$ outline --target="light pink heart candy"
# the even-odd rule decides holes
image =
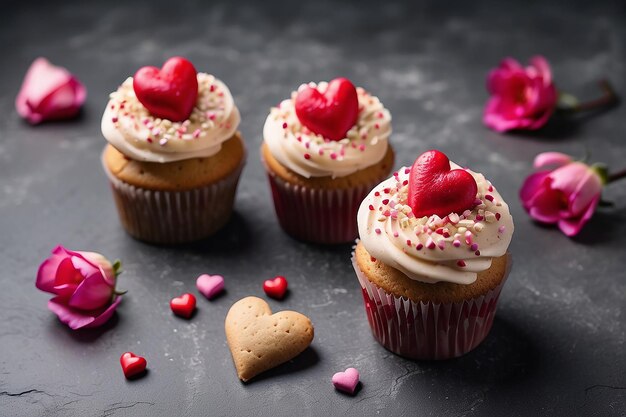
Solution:
[[[196,285],[199,292],[204,295],[207,299],[211,299],[221,292],[224,288],[224,278],[219,275],[214,275],[202,274],[197,278]]]
[[[359,382],[359,373],[357,369],[353,368],[348,368],[343,372],[338,372],[334,374],[332,378],[332,382],[336,389],[350,394],[354,394],[356,388]]]

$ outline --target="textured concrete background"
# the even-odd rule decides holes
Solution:
[[[22,2],[5,5],[0,17],[0,237],[0,416],[14,416],[377,415],[481,416],[486,415],[625,415],[626,409],[625,305],[626,183],[612,185],[604,196],[617,206],[598,213],[578,237],[570,240],[555,230],[534,225],[523,212],[516,195],[536,153],[553,149],[581,156],[589,148],[593,158],[620,168],[626,165],[626,105],[591,119],[552,124],[539,133],[501,136],[486,129],[481,122],[486,72],[508,54],[523,60],[541,52],[551,61],[559,88],[590,97],[596,93],[594,80],[607,76],[626,95],[626,8],[618,2],[598,1],[477,3],[459,1],[443,6],[388,4],[384,2],[227,2],[103,2],[99,6],[76,1],[62,5]],[[392,144],[398,152],[397,166],[410,164],[420,152],[434,147],[491,178],[510,205],[517,227],[511,248],[516,263],[504,291],[492,333],[477,350],[460,359],[437,363],[408,361],[390,354],[371,338],[357,282],[349,261],[350,247],[318,247],[293,241],[279,230],[258,154],[263,123],[270,107],[303,82],[329,79],[344,75],[377,94],[393,114]],[[105,143],[98,126],[108,93],[142,65],[159,65],[171,55],[185,55],[201,70],[213,73],[229,85],[242,114],[241,129],[249,147],[249,160],[237,195],[235,219],[216,238],[200,244],[171,248],[150,246],[131,239],[121,230],[98,156]],[[292,294],[282,302],[269,301],[273,309],[295,309],[309,316],[317,327],[313,346],[303,356],[245,386],[237,380],[225,340],[222,322],[230,305],[243,296],[262,293],[261,281],[280,273],[288,277]],[[112,323],[98,331],[72,333],[45,308],[49,296],[34,289],[36,268],[58,242],[75,249],[96,250],[125,262],[119,286],[129,290]],[[74,71],[90,92],[80,120],[30,127],[16,116],[13,101],[29,63],[40,54]],[[211,303],[199,298],[199,312],[192,321],[173,318],[167,303],[173,295],[192,289],[197,275],[204,272],[224,274],[228,293]],[[364,386],[354,399],[335,392],[329,380],[333,373],[351,366],[359,368]],[[117,359],[127,349],[147,357],[150,373],[136,382],[125,382]]]

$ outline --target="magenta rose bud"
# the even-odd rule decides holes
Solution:
[[[530,61],[530,65],[524,68],[516,60],[509,58],[502,61],[499,67],[490,71],[487,81],[487,86],[490,96],[484,111],[483,122],[490,128],[499,132],[503,132],[516,129],[523,130],[535,130],[544,126],[557,106],[558,95],[552,79],[551,69],[546,59],[541,56],[535,56]]]
[[[525,209],[534,220],[548,224],[557,224],[561,231],[568,236],[575,236],[592,216],[600,200],[604,182],[598,171],[585,163],[573,161],[568,155],[555,152],[547,152],[537,155],[534,164],[535,168],[544,168],[549,165],[556,166],[553,170],[544,170],[534,173],[527,177],[520,191],[520,198]]]
[[[48,303],[48,308],[58,316],[61,321],[73,329],[98,327],[110,319],[121,300],[120,293],[116,292],[116,279],[120,272],[120,262],[113,264],[100,254],[92,252],[72,251],[59,246],[52,251],[52,256],[45,260],[40,266],[37,274],[36,288],[56,295]]]
[[[71,118],[77,115],[86,98],[86,89],[78,79],[64,68],[52,65],[47,59],[39,57],[33,62],[27,72],[15,102],[18,114],[32,124],[37,124],[43,121]]]

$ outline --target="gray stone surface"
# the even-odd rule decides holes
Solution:
[[[589,119],[552,125],[540,133],[500,136],[481,125],[485,73],[507,54],[524,60],[539,52],[550,58],[560,88],[589,96],[596,92],[593,81],[606,76],[624,93],[626,76],[626,13],[622,3],[605,1],[535,2],[456,2],[443,6],[387,4],[372,1],[335,4],[328,2],[103,2],[99,5],[76,1],[57,6],[54,2],[10,2],[0,14],[0,48],[2,55],[0,90],[0,410],[2,416],[391,415],[471,416],[476,415],[626,415],[625,295],[626,183],[612,185],[605,193],[617,206],[598,213],[579,237],[570,240],[554,229],[537,226],[524,214],[516,194],[536,152],[557,150],[579,155],[590,148],[593,158],[620,168],[626,165],[626,105]],[[435,147],[492,179],[511,206],[517,228],[511,248],[515,261],[491,335],[477,350],[460,359],[437,363],[408,361],[387,352],[371,338],[357,282],[349,261],[350,245],[330,248],[298,243],[283,234],[277,224],[258,153],[263,122],[270,107],[304,81],[329,79],[341,74],[376,93],[392,112],[398,166],[409,164],[422,151]],[[120,228],[98,156],[104,144],[98,125],[109,92],[141,65],[159,65],[174,54],[188,56],[198,68],[215,74],[230,86],[242,114],[241,128],[250,150],[232,222],[211,241],[181,247],[154,247],[133,240]],[[245,386],[237,380],[225,341],[223,320],[230,305],[243,296],[262,293],[261,281],[280,273],[288,277],[292,294],[282,302],[269,301],[273,309],[295,309],[310,316],[317,330],[313,346],[304,355]],[[34,289],[36,268],[58,242],[70,248],[96,250],[125,262],[119,286],[129,290],[113,321],[102,330],[73,333],[45,308],[49,296]],[[13,101],[29,63],[41,54],[74,71],[90,90],[81,119],[32,127],[17,118]],[[194,288],[195,276],[204,272],[224,274],[228,293],[211,303],[199,298],[199,312],[191,322],[173,317],[167,305],[170,297]],[[360,370],[364,386],[354,398],[334,392],[329,377],[351,365]],[[132,382],[124,380],[117,360],[127,349],[146,356],[150,371],[145,378]]]

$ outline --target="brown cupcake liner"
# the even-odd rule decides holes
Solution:
[[[394,353],[410,359],[439,360],[462,356],[477,347],[487,336],[492,326],[500,293],[509,273],[511,264],[509,259],[504,277],[499,285],[481,296],[459,302],[450,303],[416,302],[391,294],[369,281],[359,267],[353,254],[352,263],[361,286],[368,320],[374,337],[384,347]]]
[[[196,241],[210,236],[226,224],[231,217],[237,185],[245,163],[245,156],[239,167],[222,180],[206,186],[184,191],[155,191],[134,186],[118,179],[109,171],[103,161],[103,166],[109,180],[121,223],[125,230],[132,236],[140,240],[152,243],[169,244]]]
[[[334,244],[352,242],[358,236],[357,219],[357,212],[362,201],[367,195],[380,181],[376,181],[348,189],[317,189],[289,183],[268,170],[268,177],[272,192],[275,209],[281,227],[289,234],[298,239],[315,243]]]

